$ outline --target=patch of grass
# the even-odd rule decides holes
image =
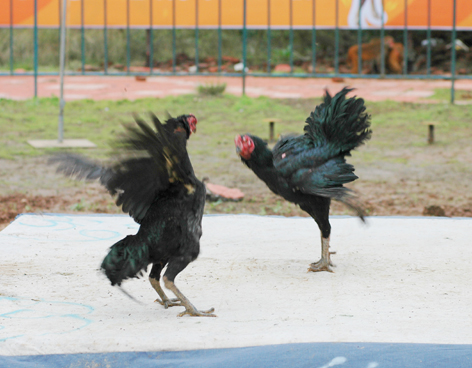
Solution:
[[[209,166],[224,168],[222,174],[231,174],[230,164],[236,162],[233,139],[235,135],[249,132],[267,140],[270,126],[263,120],[272,117],[279,119],[275,127],[276,135],[291,133],[303,133],[304,122],[310,111],[319,103],[321,99],[299,99],[275,100],[265,97],[252,98],[229,95],[215,97],[209,96],[185,95],[155,99],[151,98],[132,101],[98,101],[86,100],[67,102],[65,109],[65,138],[80,138],[89,139],[97,145],[97,149],[78,149],[74,151],[85,153],[92,158],[104,159],[110,151],[109,143],[123,131],[123,124],[133,122],[132,113],[137,113],[147,120],[149,111],[155,112],[159,117],[164,117],[167,110],[173,116],[185,113],[194,113],[198,119],[198,133],[189,140],[189,152]],[[472,138],[470,126],[472,111],[469,106],[438,104],[416,104],[387,101],[383,102],[366,102],[368,111],[372,116],[373,138],[368,144],[353,153],[352,162],[360,161],[371,162],[382,160],[405,163],[406,158],[396,152],[405,148],[419,151],[427,149],[427,127],[421,123],[427,120],[441,121],[435,131],[437,144],[431,149],[445,149],[453,145],[464,144]],[[59,100],[54,97],[34,100],[18,101],[0,99],[0,158],[12,159],[18,156],[35,156],[52,153],[58,149],[39,150],[27,145],[27,139],[57,139]]]
[[[435,91],[433,95],[429,97],[431,99],[448,102],[451,100],[451,90],[447,88],[438,88],[440,89],[435,89]],[[472,102],[472,91],[466,90],[460,90],[456,89],[455,92],[455,100],[468,100]]]
[[[204,96],[218,96],[222,95],[225,91],[226,87],[226,83],[209,83],[211,84],[198,85],[197,90],[198,94]]]

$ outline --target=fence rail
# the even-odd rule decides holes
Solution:
[[[194,29],[195,68],[187,72],[177,71],[176,33],[178,29],[190,27],[181,24],[182,20],[178,20],[177,0],[169,0],[172,11],[168,15],[170,24],[156,26],[157,5],[163,5],[162,1],[148,0],[148,15],[147,36],[149,72],[136,72],[131,70],[131,28],[136,27],[131,21],[131,0],[126,0],[126,19],[124,25],[117,25],[126,30],[126,65],[123,72],[111,72],[108,67],[109,57],[108,33],[109,29],[110,5],[115,0],[103,0],[103,71],[86,71],[86,60],[85,34],[87,26],[85,17],[86,6],[90,1],[80,0],[79,25],[75,25],[80,31],[80,71],[66,71],[67,75],[216,75],[242,77],[244,94],[246,76],[270,77],[330,78],[334,77],[404,79],[451,79],[451,101],[454,102],[454,80],[459,79],[472,79],[472,75],[456,75],[456,42],[457,0],[443,1],[452,5],[451,24],[450,28],[441,26],[442,30],[447,29],[451,31],[451,74],[435,75],[431,73],[432,47],[431,29],[438,29],[437,25],[432,25],[432,13],[431,0],[426,0],[426,27],[426,74],[408,74],[408,34],[412,31],[409,25],[409,0],[372,0],[352,2],[351,9],[358,4],[357,27],[345,26],[346,19],[340,20],[340,6],[346,6],[344,1],[341,5],[339,0],[334,0],[334,56],[334,71],[330,73],[316,73],[317,61],[317,32],[321,29],[326,29],[325,21],[320,22],[320,3],[325,4],[322,0],[305,0],[305,5],[309,4],[311,23],[300,25],[300,19],[309,19],[300,10],[294,11],[295,0],[286,0],[289,9],[276,6],[269,0],[240,0],[242,22],[231,27],[241,30],[242,43],[240,72],[223,72],[222,39],[222,30],[228,27],[228,16],[223,17],[224,6],[229,4],[228,0],[212,0],[216,5],[216,22],[210,27],[218,32],[216,52],[217,70],[212,72],[202,72],[199,68],[200,61],[199,52],[199,29],[208,29],[208,22],[201,13],[202,0],[193,0],[195,18],[190,28]],[[38,0],[30,0],[34,6],[33,11],[33,71],[17,72],[14,67],[14,29],[27,26],[15,23],[15,0],[9,0],[9,24],[3,23],[3,28],[9,28],[9,50],[8,67],[4,71],[0,70],[0,75],[34,75],[34,95],[37,96],[37,77],[41,75],[58,75],[58,72],[40,72],[38,66],[39,55],[38,38]],[[248,29],[263,29],[267,32],[266,71],[248,72]],[[380,31],[380,72],[376,74],[362,74],[362,32],[374,30]],[[386,74],[385,30],[400,28],[403,33],[403,62],[401,74]],[[357,29],[357,57],[358,69],[357,73],[340,72],[340,32],[346,28]],[[155,52],[153,44],[155,33],[166,27],[172,30],[172,71],[163,71],[154,69]],[[276,29],[289,29],[289,72],[273,74],[273,66],[272,31]],[[294,32],[300,28],[311,30],[311,72],[296,72],[294,66]],[[403,2],[404,12],[403,26],[389,25],[385,18],[387,14],[384,10],[386,5],[393,2],[398,3]],[[370,2],[380,8],[380,25],[366,28],[363,24],[364,4]],[[248,2],[259,6],[259,12],[263,8],[265,26],[254,25],[256,17],[252,14],[248,25],[249,11],[255,11],[248,7]],[[288,13],[288,22],[281,24],[280,19],[277,24],[273,18],[280,13]],[[55,0],[58,4],[60,13],[62,0]],[[230,10],[235,11],[235,1]]]

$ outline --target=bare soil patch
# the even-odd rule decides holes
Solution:
[[[356,167],[356,172],[360,178],[352,184],[351,188],[357,191],[369,215],[378,216],[459,216],[472,217],[472,157],[472,151],[463,149],[463,161],[461,165],[449,165],[446,160],[451,151],[444,152],[440,150],[433,152],[436,165],[426,165],[423,156],[411,153],[413,157],[408,164],[394,163],[370,163],[356,162],[355,156],[350,160]],[[46,156],[0,160],[0,229],[5,227],[20,213],[122,213],[107,192],[97,183],[74,181],[55,173],[55,168],[48,165]],[[271,193],[265,185],[235,157],[222,160],[208,160],[197,155],[193,158],[194,166],[200,169],[199,176],[210,176],[211,183],[240,188],[245,194],[245,198],[240,202],[220,201],[207,203],[205,213],[210,214],[244,213],[261,215],[308,216],[294,205]],[[333,202],[331,215],[347,215],[352,214],[341,203]]]

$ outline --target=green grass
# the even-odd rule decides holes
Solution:
[[[225,91],[226,87],[226,83],[208,83],[210,84],[205,84],[197,86],[197,91],[199,95],[206,96],[221,96]]]
[[[225,95],[217,97],[204,97],[192,95],[158,99],[144,99],[133,101],[97,101],[87,100],[68,102],[65,108],[65,138],[73,139],[80,138],[89,139],[97,145],[98,149],[78,150],[94,157],[104,158],[108,152],[110,140],[123,131],[123,124],[133,122],[132,113],[137,113],[145,117],[150,110],[163,118],[168,110],[173,116],[185,113],[194,113],[198,120],[198,132],[189,143],[194,154],[211,157],[217,154],[220,159],[234,154],[233,139],[236,134],[249,132],[268,139],[268,124],[263,121],[269,117],[275,117],[281,120],[276,125],[276,134],[302,133],[304,121],[308,114],[321,100],[317,99],[297,100],[274,100],[265,97],[253,98]],[[446,147],[462,140],[470,138],[472,115],[471,107],[441,104],[421,104],[389,102],[367,102],[368,110],[372,116],[373,139],[369,143],[370,150],[358,150],[364,161],[378,160],[380,155],[393,162],[403,162],[405,158],[395,156],[395,151],[404,148],[422,148],[426,146],[427,127],[421,122],[431,120],[440,121],[440,125],[436,127],[437,145]],[[0,100],[0,158],[12,159],[17,156],[35,156],[53,152],[54,149],[41,150],[33,148],[26,141],[30,139],[57,139],[59,101],[56,97],[24,101]]]
[[[430,99],[434,99],[436,100],[449,102],[451,99],[451,90],[447,88],[441,88],[439,89],[435,89],[435,93],[430,98]],[[467,100],[471,102],[472,104],[472,91],[464,90],[457,90],[456,88],[455,92],[455,96],[454,96],[456,101],[463,100]]]

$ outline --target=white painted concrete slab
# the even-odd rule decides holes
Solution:
[[[96,145],[90,141],[86,139],[63,139],[62,143],[57,140],[28,140],[27,143],[36,148],[96,148]]]
[[[0,267],[0,355],[17,355],[92,352],[182,350],[305,342],[394,342],[472,344],[472,219],[369,217],[367,227],[355,218],[332,217],[332,249],[338,252],[333,256],[337,273],[306,273],[308,264],[318,259],[320,252],[319,233],[312,219],[238,215],[204,216],[201,256],[177,277],[177,285],[199,309],[215,307],[218,318],[176,317],[183,307],[165,308],[154,302],[155,293],[146,279],[125,281],[124,288],[143,304],[138,304],[110,285],[98,268],[109,247],[120,238],[137,231],[138,226],[127,216],[22,215],[0,233],[1,262]]]

